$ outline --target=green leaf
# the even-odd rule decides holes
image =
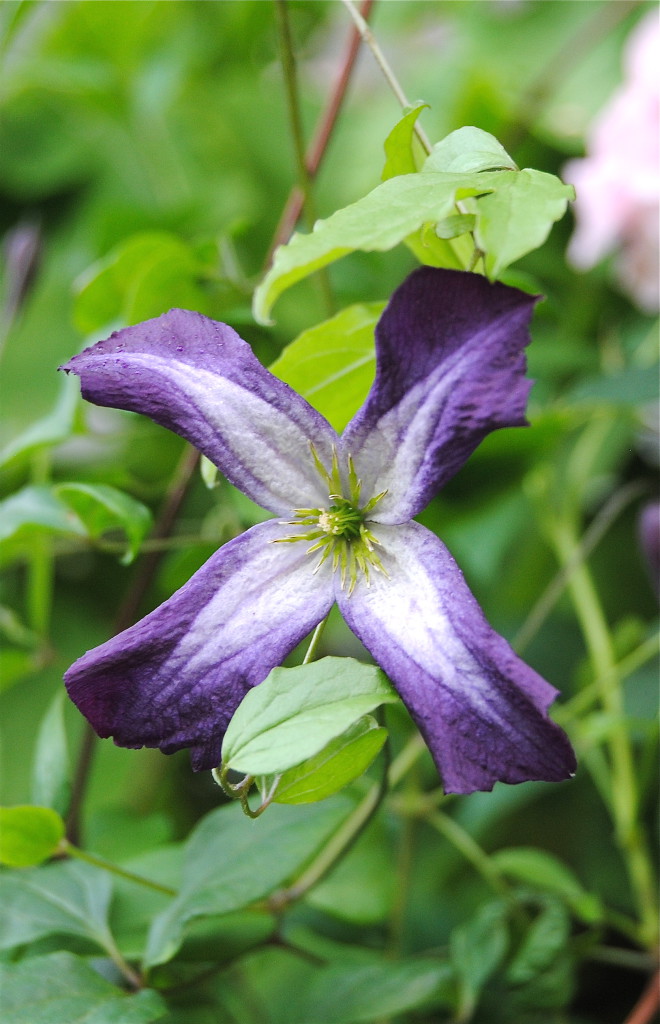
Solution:
[[[471,126],[465,126],[452,132],[434,146],[424,165],[425,170],[441,171],[451,173],[461,173],[504,169],[517,170],[516,164],[494,136],[478,128]]]
[[[158,1021],[165,1015],[166,1007],[160,995],[151,989],[129,994],[104,979],[81,958],[66,952],[58,952],[44,956],[29,958],[13,964],[0,964],[0,987],[2,994],[3,1024],[106,1024],[147,1024]]]
[[[453,212],[457,190],[467,188],[466,194],[476,194],[475,190],[470,191],[463,176],[428,173],[401,175],[388,179],[358,201],[317,222],[310,234],[295,233],[287,244],[278,248],[271,268],[255,292],[253,303],[254,316],[260,323],[268,323],[268,315],[273,305],[282,292],[313,272],[355,250],[386,251],[398,244],[427,222],[441,220]],[[485,180],[481,188],[488,187]]]
[[[495,172],[502,176],[500,187],[479,198],[475,239],[480,248],[486,253],[485,263],[488,276],[492,279],[496,278],[513,262],[542,245],[548,235],[553,223],[564,215],[569,200],[574,199],[574,188],[564,184],[553,175],[530,169],[517,172]]]
[[[79,401],[79,385],[75,378],[62,375],[60,395],[52,412],[32,424],[4,448],[0,454],[0,468],[13,461],[22,458],[27,458],[40,448],[58,444],[67,439],[73,431],[75,414]]]
[[[509,878],[561,896],[576,916],[586,923],[595,924],[603,920],[604,912],[601,900],[597,895],[586,891],[571,870],[553,855],[543,850],[527,847],[517,847],[498,850],[491,856],[496,867]]]
[[[224,737],[222,752],[223,765],[246,774],[258,775],[282,772],[319,753],[329,741],[338,736],[358,719],[383,703],[394,703],[398,698],[380,668],[345,658],[324,658],[313,663],[292,668],[275,668],[264,682],[248,692],[231,720]]]
[[[76,516],[54,495],[48,486],[34,486],[25,487],[0,503],[0,562],[24,552],[30,548],[30,539],[35,528],[40,528],[52,533],[60,533],[78,536],[85,536],[85,530]]]
[[[430,222],[441,222],[457,212],[456,202],[477,195],[479,200],[469,212],[476,214],[475,236],[477,243],[487,255],[486,268],[489,276],[494,279],[511,263],[544,242],[554,220],[562,216],[575,191],[552,175],[533,170],[454,173],[423,170],[417,174],[406,174],[388,179],[358,201],[317,222],[310,234],[295,233],[289,242],[277,250],[272,266],[254,294],[253,311],[258,322],[267,323],[270,310],[283,291],[311,273],[353,251],[387,251],[405,239],[417,249],[420,243],[419,231]],[[443,265],[457,266],[454,252]],[[434,265],[442,254],[436,251],[431,254]]]
[[[64,483],[54,487],[55,494],[65,502],[76,514],[92,537],[99,538],[109,531],[120,529],[125,532],[128,542],[128,549],[119,561],[126,566],[131,563],[139,552],[142,541],[151,528],[152,522],[151,512],[145,505],[123,492],[111,486],[102,484]]]
[[[400,119],[386,138],[384,145],[386,159],[382,174],[383,181],[395,176],[416,172],[418,169],[413,148],[415,135],[414,130],[416,122],[423,109],[429,108],[429,104],[419,102]]]
[[[130,237],[115,248],[105,257],[92,265],[76,282],[77,290],[74,312],[75,325],[84,333],[96,332],[114,322],[131,324],[161,314],[174,306],[202,310],[206,304],[206,296],[196,280],[202,269],[192,249],[180,238],[167,232],[140,232]]]
[[[522,940],[507,970],[507,979],[511,984],[518,985],[528,983],[531,979],[545,971],[565,949],[570,936],[570,921],[565,908],[557,901],[549,900],[547,904],[533,921]]]
[[[0,877],[0,895],[2,899],[3,914],[0,920],[0,949],[7,949],[26,944],[53,934],[79,936],[106,950],[114,947],[108,926],[108,914],[112,890],[112,877],[103,870],[75,861],[59,861],[41,867],[16,873],[3,873]]]
[[[440,239],[452,239],[473,231],[476,223],[476,214],[457,214],[448,217],[438,223],[435,227],[435,234]]]
[[[320,801],[341,790],[365,771],[373,761],[383,746],[388,734],[371,716],[365,716],[325,746],[321,752],[282,774],[274,799],[277,803],[298,804]]]
[[[308,1024],[357,1024],[389,1018],[420,1007],[451,1004],[452,969],[437,958],[419,957],[406,960],[360,965],[334,965],[319,973],[309,986],[296,1018]]]
[[[330,319],[307,330],[285,348],[280,356],[270,367],[272,373],[291,386],[325,416],[337,431],[341,432],[364,401],[374,376],[375,359],[374,344],[374,330],[385,306],[386,302],[374,302],[349,306]]]
[[[64,824],[59,814],[50,808],[27,805],[0,808],[0,863],[15,867],[24,867],[38,864],[48,859],[55,853],[64,834]]]
[[[70,792],[69,769],[67,743],[64,721],[64,705],[66,694],[64,687],[60,687],[42,719],[37,738],[33,766],[31,799],[34,804],[50,808],[63,815],[67,809]]]
[[[461,1019],[468,1019],[477,1003],[482,988],[504,959],[509,945],[509,936],[507,924],[507,908],[503,901],[496,900],[485,905],[467,922],[452,931],[450,939],[450,956],[459,980]]]
[[[179,894],[165,911],[154,920],[150,934],[145,959],[148,966],[168,961],[181,945],[187,925],[195,919],[229,913],[265,898],[293,877],[325,844],[354,806],[352,801],[337,797],[323,803],[310,805],[302,815],[298,808],[281,805],[271,807],[267,814],[254,821],[246,817],[238,805],[224,806],[208,814],[196,827],[186,845],[182,882]]]

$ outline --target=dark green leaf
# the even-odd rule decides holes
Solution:
[[[237,805],[225,806],[207,815],[193,832],[186,846],[181,891],[164,913],[154,919],[146,954],[146,964],[153,965],[165,962],[174,955],[182,942],[187,924],[195,919],[229,913],[265,898],[294,876],[327,841],[352,808],[352,802],[336,797],[323,803],[310,805],[302,812],[298,808],[281,805],[271,807],[266,814],[255,821],[246,817]]]
[[[0,987],[2,995],[3,1024],[149,1024],[163,1018],[166,1008],[160,996],[154,990],[146,990],[133,994],[126,993],[100,976],[82,959],[65,951],[44,956],[26,959],[14,964],[0,964]]]
[[[450,966],[435,958],[421,957],[398,962],[394,961],[360,966],[333,966],[321,972],[311,984],[300,1008],[298,1019],[306,1024],[359,1024],[397,1015],[413,1009],[450,1004],[453,985],[453,975]]]
[[[549,900],[530,926],[518,948],[514,957],[507,969],[507,978],[511,984],[517,985],[526,983],[549,967],[566,947],[570,934],[570,921],[566,910],[559,901]]]
[[[64,706],[66,692],[63,685],[56,694],[42,720],[37,737],[32,776],[32,803],[51,808],[63,815],[67,810],[70,788],[67,742],[64,721]]]
[[[574,913],[586,923],[594,924],[603,920],[603,906],[598,896],[585,890],[572,871],[555,856],[543,850],[529,847],[506,848],[495,852],[492,856],[493,861],[499,870],[512,880],[534,886],[562,897]]]
[[[507,908],[503,901],[494,901],[483,906],[469,921],[453,930],[450,939],[450,957],[459,980],[460,1002],[463,1019],[467,1019],[476,1005],[482,988],[501,963],[508,949],[509,941],[507,922]]]
[[[0,894],[2,898],[3,913],[0,919],[0,950],[29,943],[51,934],[75,935],[84,938],[106,950],[112,947],[112,939],[108,929],[107,918],[112,889],[111,877],[107,872],[79,862],[65,861],[18,873],[3,873],[0,877]]]

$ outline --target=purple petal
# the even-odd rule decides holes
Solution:
[[[366,495],[388,490],[372,518],[383,523],[404,523],[421,511],[442,485],[461,467],[488,432],[504,426],[526,425],[525,410],[530,383],[525,378],[524,348],[529,342],[528,327],[536,299],[516,289],[489,282],[478,274],[424,267],[414,271],[394,293],[376,328],[377,374],[365,404],[345,430],[342,440],[344,450],[352,455]]]
[[[334,600],[329,565],[312,575],[317,560],[305,553],[309,543],[272,543],[277,538],[293,534],[296,529],[271,521],[255,526],[220,549],[178,592],[137,624],[80,658],[64,675],[70,697],[102,737],[113,736],[117,745],[160,747],[166,754],[189,746],[194,769],[209,769],[219,764],[222,737],[231,716],[249,688],[259,683],[328,612]]]
[[[558,692],[525,664],[487,623],[458,566],[438,538],[416,522],[402,526],[381,526],[374,531],[383,545],[378,551],[390,579],[372,573],[370,587],[361,579],[350,597],[339,590],[336,599],[348,624],[392,680],[430,748],[447,792],[462,793],[491,789],[496,781],[515,783],[531,780],[561,781],[575,771],[575,758],[563,730],[548,719],[546,711]]]
[[[328,464],[337,435],[324,418],[287,385],[276,378],[260,364],[247,344],[228,326],[193,312],[175,309],[159,317],[120,331],[71,359],[62,369],[80,375],[83,397],[97,404],[143,413],[190,441],[224,472],[228,479],[256,502],[280,516],[295,507],[315,507],[326,496],[310,455],[309,442],[313,441],[320,457]]]

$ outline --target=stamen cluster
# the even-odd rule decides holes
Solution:
[[[363,573],[369,585],[371,569],[387,574],[375,549],[379,542],[367,523],[367,517],[387,492],[379,493],[360,506],[362,482],[357,475],[352,458],[348,454],[347,461],[348,498],[345,495],[337,451],[333,448],[332,466],[330,472],[323,465],[314,446],[309,443],[315,467],[328,489],[330,504],[328,508],[303,508],[294,510],[294,517],[286,525],[305,526],[308,530],[287,538],[281,538],[281,542],[313,541],[307,553],[321,552],[320,558],[315,568],[315,574],[331,556],[333,572],[339,569],[342,589],[348,588],[348,596],[354,590],[359,573]]]

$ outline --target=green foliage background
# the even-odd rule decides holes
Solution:
[[[256,825],[224,806],[211,776],[192,776],[185,752],[172,757],[97,743],[84,797],[81,846],[158,884],[149,890],[106,869],[72,860],[2,872],[0,884],[9,898],[0,964],[6,1019],[18,1024],[75,1021],[93,1004],[98,1022],[343,1024],[365,1020],[614,1023],[636,1002],[652,964],[652,937],[640,903],[646,854],[624,829],[655,829],[657,604],[637,537],[638,511],[653,494],[657,328],[612,287],[608,264],[579,276],[565,264],[569,217],[542,248],[510,268],[504,279],[542,291],[530,352],[532,429],[492,435],[421,518],[450,546],[491,622],[564,694],[556,716],[572,737],[580,762],[578,777],[566,785],[497,786],[493,793],[443,800],[430,759],[424,754],[341,865],[288,912],[275,942],[272,912],[245,911],[304,867],[344,819],[363,784],[318,805],[271,808]],[[55,368],[82,347],[122,326],[182,305],[232,323],[270,365],[292,339],[330,314],[315,277],[298,283],[277,302],[273,329],[255,324],[250,302],[296,172],[272,5],[254,0],[6,1],[0,10],[0,234],[25,224],[40,235],[38,265],[18,310],[11,311],[12,262],[5,258],[3,272],[1,466],[2,804],[40,804],[65,814],[77,780],[84,722],[62,696],[61,673],[79,654],[110,636],[150,548],[130,567],[182,464],[183,442],[140,417],[84,407]],[[410,97],[430,104],[420,118],[433,142],[466,123],[493,133],[522,166],[558,173],[566,159],[583,151],[585,127],[619,81],[622,43],[647,6],[636,2],[498,2],[392,0],[375,5],[371,25]],[[314,189],[315,215],[325,218],[380,183],[384,141],[401,114],[368,52],[364,52]],[[262,513],[223,481],[211,491],[195,476],[140,612],[164,600],[225,540],[258,520]],[[307,138],[335,80],[350,22],[341,3],[292,0],[289,5]],[[353,303],[381,303],[417,262],[402,245],[389,253],[356,253],[329,268],[333,313]],[[331,619],[321,653],[365,657],[341,621]],[[127,994],[125,966],[140,963],[148,942],[152,954],[148,988]],[[633,759],[635,795],[612,767],[623,734]],[[369,384],[369,361],[362,374],[330,401],[360,403]],[[411,733],[403,711],[387,712],[395,753]],[[50,1017],[25,1006],[26,985],[38,975]],[[537,602],[567,563],[573,567],[540,621]],[[311,369],[310,391],[328,391],[322,366]],[[582,543],[590,528],[599,534],[587,559]]]

